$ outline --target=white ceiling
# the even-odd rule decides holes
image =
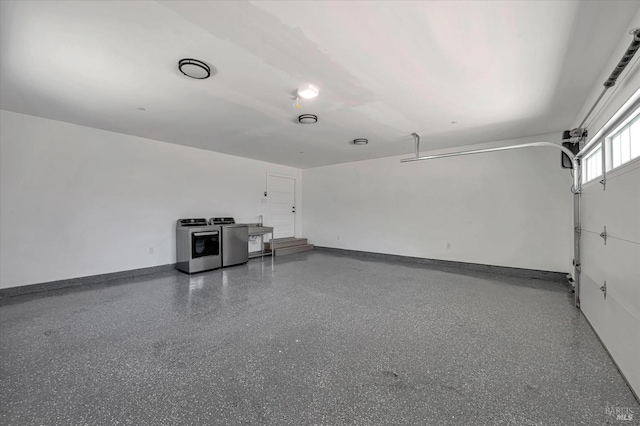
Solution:
[[[256,1],[0,1],[0,107],[4,109],[184,145],[303,168],[408,153],[414,150],[412,131],[421,134],[423,149],[451,147],[565,130],[574,119],[596,81],[616,45],[632,26],[630,20],[640,8],[639,1],[425,1],[421,2],[377,1],[330,2]],[[215,76],[203,81],[188,79],[176,69],[181,58],[199,58],[217,69]],[[293,92],[303,82],[318,85],[321,96],[294,109]],[[318,114],[318,124],[300,125],[295,118],[302,113]],[[369,138],[367,147],[348,144],[353,138]]]

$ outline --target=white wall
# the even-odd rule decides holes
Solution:
[[[475,263],[563,272],[567,272],[572,256],[572,202],[570,170],[560,169],[560,151],[548,148],[534,148],[400,164],[400,159],[411,155],[383,158],[303,170],[304,190],[303,227],[312,244],[322,246]],[[560,139],[560,133],[482,145],[491,146]]]
[[[581,235],[581,309],[591,324],[635,392],[640,396],[640,293],[640,184],[640,160],[636,160],[607,174],[605,191],[597,180],[584,186],[581,197],[581,225],[583,231]],[[640,65],[627,68],[614,88],[609,90],[588,121],[589,139],[593,138],[640,87]],[[621,28],[621,40],[612,54],[608,64],[603,70],[596,86],[587,99],[573,126],[578,126],[602,90],[602,85],[632,41],[626,30],[636,26],[640,19],[640,10],[630,22],[629,28]],[[609,236],[606,246],[599,235],[603,230],[605,225]],[[607,281],[607,298],[599,289]]]
[[[175,263],[175,220],[182,217],[234,216],[238,222],[258,222],[258,215],[267,213],[267,205],[263,203],[267,172],[298,176],[298,169],[247,159],[0,110],[0,287],[3,288]]]

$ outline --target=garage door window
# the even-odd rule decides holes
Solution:
[[[606,138],[606,148],[607,166],[606,170],[609,171],[621,166],[634,159],[640,157],[640,107],[633,114]]]
[[[629,162],[640,157],[640,108],[638,108],[621,123],[604,137],[604,141],[597,144],[591,150],[582,160],[582,183],[584,184],[598,178],[603,175],[603,168],[608,172],[620,167]]]
[[[600,143],[588,154],[584,158],[582,162],[582,182],[585,183],[595,179],[602,175],[602,147]]]

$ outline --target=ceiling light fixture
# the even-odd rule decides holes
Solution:
[[[187,59],[189,58],[180,60],[178,66],[180,71],[185,75],[192,78],[197,79],[204,79],[208,78],[211,74],[211,68],[205,63],[201,61],[194,59]]]
[[[299,122],[303,124],[313,124],[317,122],[318,120],[317,116],[312,114],[303,114],[298,117]]]
[[[356,145],[367,145],[368,143],[368,139],[362,138],[357,138],[353,140],[353,144]]]
[[[297,89],[298,96],[303,98],[305,99],[309,99],[317,97],[319,93],[319,89],[315,86],[310,84],[305,84],[307,85],[302,86]]]

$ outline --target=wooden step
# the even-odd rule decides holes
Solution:
[[[315,245],[309,244],[305,244],[303,245],[298,245],[282,248],[276,248],[274,251],[274,256],[281,256],[295,253],[308,251],[313,250],[314,246]]]
[[[276,250],[284,248],[307,245],[308,243],[306,238],[296,238],[290,237],[292,238],[285,238],[275,239],[270,242],[265,242],[265,249],[271,250],[272,248]]]

